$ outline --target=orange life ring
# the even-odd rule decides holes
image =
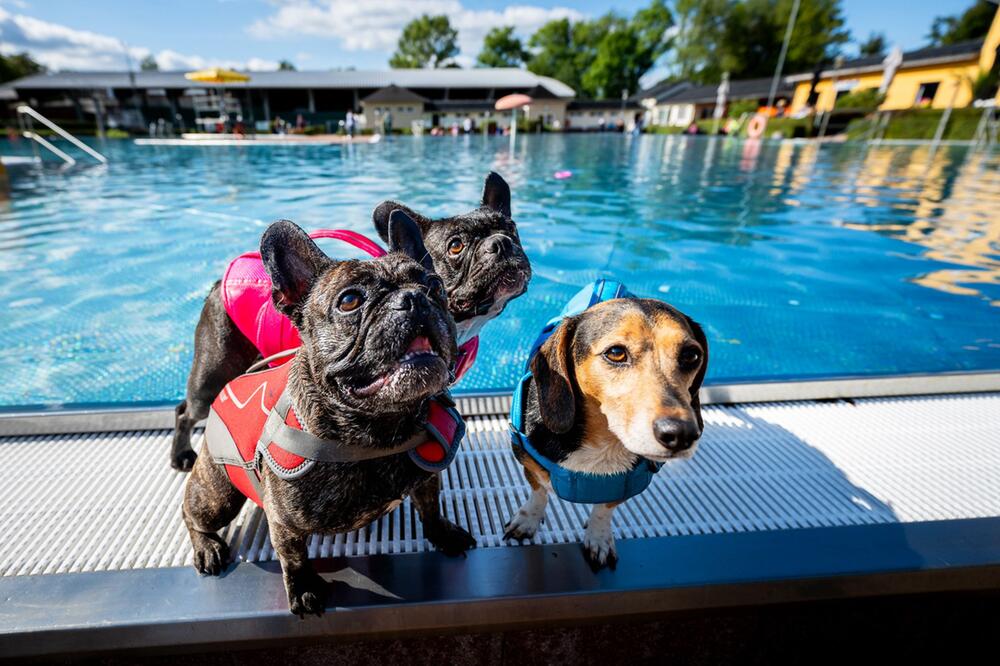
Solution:
[[[749,138],[757,139],[763,135],[767,124],[767,116],[758,113],[752,117],[747,126],[747,134]]]

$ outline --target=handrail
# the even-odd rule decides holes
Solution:
[[[76,160],[33,131],[26,130],[22,133],[24,137],[35,141],[52,152],[57,156],[64,160],[67,164],[71,166],[76,164]]]
[[[16,111],[20,114],[26,114],[37,120],[100,162],[104,164],[108,162],[107,158],[66,131],[56,124],[51,121],[28,105],[19,105]],[[57,150],[48,142],[41,143],[54,152]],[[40,138],[36,133],[34,137],[36,141]],[[62,153],[63,158],[69,157]]]

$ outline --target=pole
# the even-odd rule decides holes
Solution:
[[[778,61],[771,84],[767,105],[769,109],[773,107],[777,91],[778,85],[786,57],[790,41],[800,4],[800,0],[794,0]]]
[[[95,91],[92,99],[94,104],[96,127],[96,134],[98,139],[102,141],[105,139],[105,133],[102,103],[100,97],[97,91]]]
[[[138,87],[137,89],[135,74],[131,57],[128,51],[128,47],[126,43],[120,41],[126,62],[130,84],[132,92],[132,102],[138,117],[138,123],[140,127],[145,127],[145,122],[144,115],[138,97]]]
[[[951,98],[947,107],[943,113],[935,132],[932,142],[931,155],[936,150],[942,138],[954,106],[959,89],[959,81],[955,80],[953,91]]]
[[[516,106],[512,111],[512,116],[510,136],[510,151],[512,155],[514,151],[517,127],[517,111]]]

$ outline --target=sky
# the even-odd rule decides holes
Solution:
[[[513,3],[471,0],[145,0],[0,0],[0,53],[27,51],[51,69],[126,70],[126,52],[134,63],[151,54],[163,70],[190,69],[216,65],[255,70],[274,70],[280,60],[291,60],[299,70],[324,70],[334,68],[385,69],[404,23],[424,13],[447,15],[459,32],[460,65],[472,66],[486,31],[497,25],[514,25],[524,38],[544,22],[556,18],[580,18],[597,16],[610,9],[630,15],[649,0],[572,1],[518,0]],[[905,50],[921,46],[934,16],[961,13],[972,0],[842,0],[843,12],[853,37],[859,41],[876,30]],[[646,76],[647,82],[667,73],[660,68]]]

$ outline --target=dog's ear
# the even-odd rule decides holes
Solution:
[[[690,389],[690,394],[691,404],[694,409],[699,429],[703,431],[703,423],[699,393],[707,371],[709,359],[709,349],[706,336],[700,325],[685,315],[687,322],[693,333],[696,340],[702,348],[703,356],[701,365],[695,377]]]
[[[482,206],[500,213],[507,218],[511,218],[511,193],[508,185],[501,176],[496,173],[491,171],[485,181],[482,202]]]
[[[389,238],[389,219],[393,211],[399,210],[403,212],[414,221],[416,222],[422,233],[430,222],[429,219],[416,213],[408,207],[392,200],[382,202],[373,210],[372,217],[375,228],[379,236],[384,242],[388,242]]]
[[[572,343],[576,326],[576,319],[564,319],[536,354],[531,363],[531,370],[537,389],[540,415],[545,426],[553,433],[560,434],[567,432],[571,429],[576,419],[575,396],[571,377],[572,369]]]
[[[301,325],[301,308],[317,277],[333,262],[300,227],[287,220],[279,220],[268,227],[261,239],[260,252],[265,268],[272,282],[272,300],[279,311],[289,317],[296,326]]]
[[[390,252],[402,252],[421,264],[427,270],[433,273],[434,267],[431,258],[423,242],[421,232],[416,222],[403,210],[397,209],[390,213],[388,223],[387,241]]]

